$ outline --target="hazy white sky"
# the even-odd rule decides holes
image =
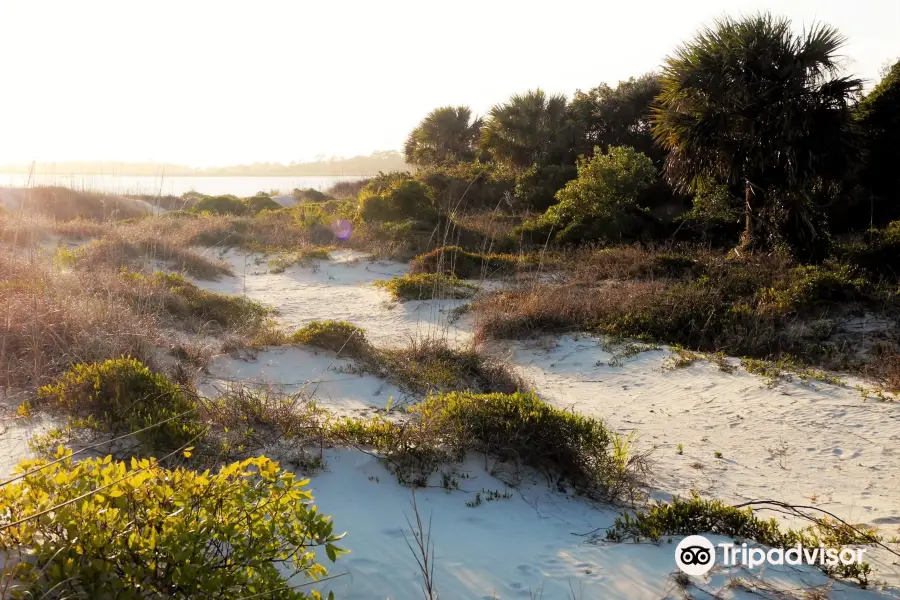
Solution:
[[[900,57],[900,0],[561,0],[533,2],[524,0],[410,0],[176,1],[0,0],[0,163],[63,160],[165,161],[200,166],[266,161],[308,160],[318,155],[350,155],[400,147],[407,132],[432,108],[446,104],[468,104],[479,114],[513,94],[534,87],[567,94],[653,70],[675,46],[717,16],[768,10],[791,17],[797,27],[819,20],[835,25],[850,39],[846,50],[848,70],[872,81],[885,61]]]

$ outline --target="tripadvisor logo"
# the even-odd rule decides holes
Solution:
[[[715,562],[715,548],[711,542],[705,537],[697,535],[693,535],[685,538],[677,545],[675,552],[675,560],[678,567],[685,573],[689,575],[696,576],[702,575],[708,572],[712,567]]]
[[[777,548],[767,549],[756,547],[748,547],[748,544],[720,543],[717,547],[722,550],[723,566],[733,566],[738,564],[751,568],[767,563],[771,565],[812,565],[829,566],[859,564],[863,562],[864,549],[843,548],[839,549],[827,548],[823,545],[807,549],[799,544],[786,549]],[[716,548],[705,536],[691,535],[682,540],[675,549],[675,561],[680,570],[689,575],[698,576],[707,573],[715,563],[716,555]]]

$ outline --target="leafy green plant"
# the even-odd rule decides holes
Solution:
[[[197,418],[196,405],[180,388],[161,375],[153,372],[139,361],[128,357],[96,363],[76,363],[53,384],[40,387],[37,394],[39,401],[79,418],[79,422],[108,433],[140,430],[152,425],[159,425],[135,435],[147,451],[177,447],[199,436],[203,429]]]
[[[651,160],[645,155],[629,147],[610,147],[606,153],[596,148],[593,157],[578,160],[578,176],[557,193],[558,202],[534,223],[533,227],[554,229],[556,239],[562,242],[579,240],[602,239],[618,240],[633,238],[643,226],[647,218],[645,209],[638,205],[639,195],[652,184],[656,177],[656,170]]]
[[[264,456],[224,466],[215,473],[163,468],[154,458],[119,463],[110,457],[73,460],[71,452],[60,448],[53,462],[42,460],[20,462],[16,473],[32,472],[20,481],[0,488],[0,509],[11,526],[0,529],[0,552],[17,560],[7,560],[5,570],[22,597],[67,598],[109,600],[148,598],[244,597],[249,594],[297,600],[318,599],[322,596],[297,589],[281,569],[290,570],[290,575],[314,581],[327,575],[325,567],[317,562],[314,547],[322,547],[332,562],[343,552],[336,544],[343,536],[334,534],[331,519],[317,512],[305,484]]]

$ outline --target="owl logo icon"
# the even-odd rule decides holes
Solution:
[[[705,574],[711,569],[715,562],[715,548],[711,542],[705,537],[697,535],[693,535],[685,538],[678,544],[675,550],[675,560],[677,565],[681,571],[689,575],[697,576]]]

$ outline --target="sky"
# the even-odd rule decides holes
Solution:
[[[467,104],[480,115],[514,93],[537,87],[570,95],[575,91],[656,70],[666,55],[704,25],[725,14],[735,16],[768,10],[791,18],[797,28],[819,21],[836,26],[850,39],[844,50],[847,70],[874,83],[883,64],[900,57],[900,0],[670,0],[652,1],[360,0],[285,1],[123,0],[0,0],[0,163],[105,160],[170,162],[198,167],[269,161],[284,163],[402,148],[405,136],[430,109],[447,104]]]

